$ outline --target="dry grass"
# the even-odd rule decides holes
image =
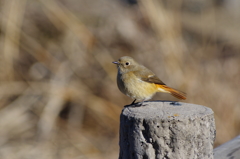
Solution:
[[[120,93],[115,82],[116,68],[111,62],[124,55],[131,56],[151,69],[167,84],[180,90],[187,92],[188,96],[186,102],[204,105],[212,108],[215,112],[217,131],[216,145],[222,144],[240,133],[240,110],[239,105],[240,83],[240,45],[239,20],[239,14],[209,2],[185,1],[162,3],[156,0],[140,1],[138,5],[129,5],[109,0],[88,1],[64,0],[41,0],[37,1],[23,0],[0,0],[0,140],[0,158],[9,159],[33,158],[56,159],[94,159],[117,158],[118,154],[118,139],[119,117],[123,105],[130,103],[132,100]],[[157,94],[154,99],[176,99],[164,94]]]

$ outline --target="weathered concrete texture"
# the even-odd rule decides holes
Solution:
[[[224,144],[219,146],[220,147],[215,148],[213,152],[214,152],[214,159],[239,159],[240,157],[240,136],[238,136]]]
[[[138,107],[125,107],[122,112],[120,119],[121,120],[120,127],[120,152],[119,159],[213,159],[213,145],[215,138],[215,124],[213,111],[209,108],[199,105],[177,102],[174,104],[170,102],[144,102],[144,106]]]

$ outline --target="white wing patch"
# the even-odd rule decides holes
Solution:
[[[148,75],[148,78],[150,78],[154,76],[155,75]]]

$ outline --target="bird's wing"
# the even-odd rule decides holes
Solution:
[[[146,82],[158,84],[163,85],[165,85],[165,83],[164,83],[155,75],[150,75],[147,77],[142,77],[141,80]]]
[[[165,85],[165,83],[164,83],[151,71],[146,68],[145,69],[141,69],[141,71],[138,71],[134,73],[137,77],[138,78],[143,81],[147,82],[152,83],[163,85]]]

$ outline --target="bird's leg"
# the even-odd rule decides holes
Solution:
[[[143,104],[145,100],[142,100],[142,101],[135,104],[134,106],[136,107],[145,106],[144,104]]]
[[[130,104],[133,105],[135,103],[136,99]]]
[[[145,106],[143,104],[145,100],[142,100],[142,102],[139,102],[135,104],[136,99],[129,105],[133,105],[138,107],[143,106]]]

